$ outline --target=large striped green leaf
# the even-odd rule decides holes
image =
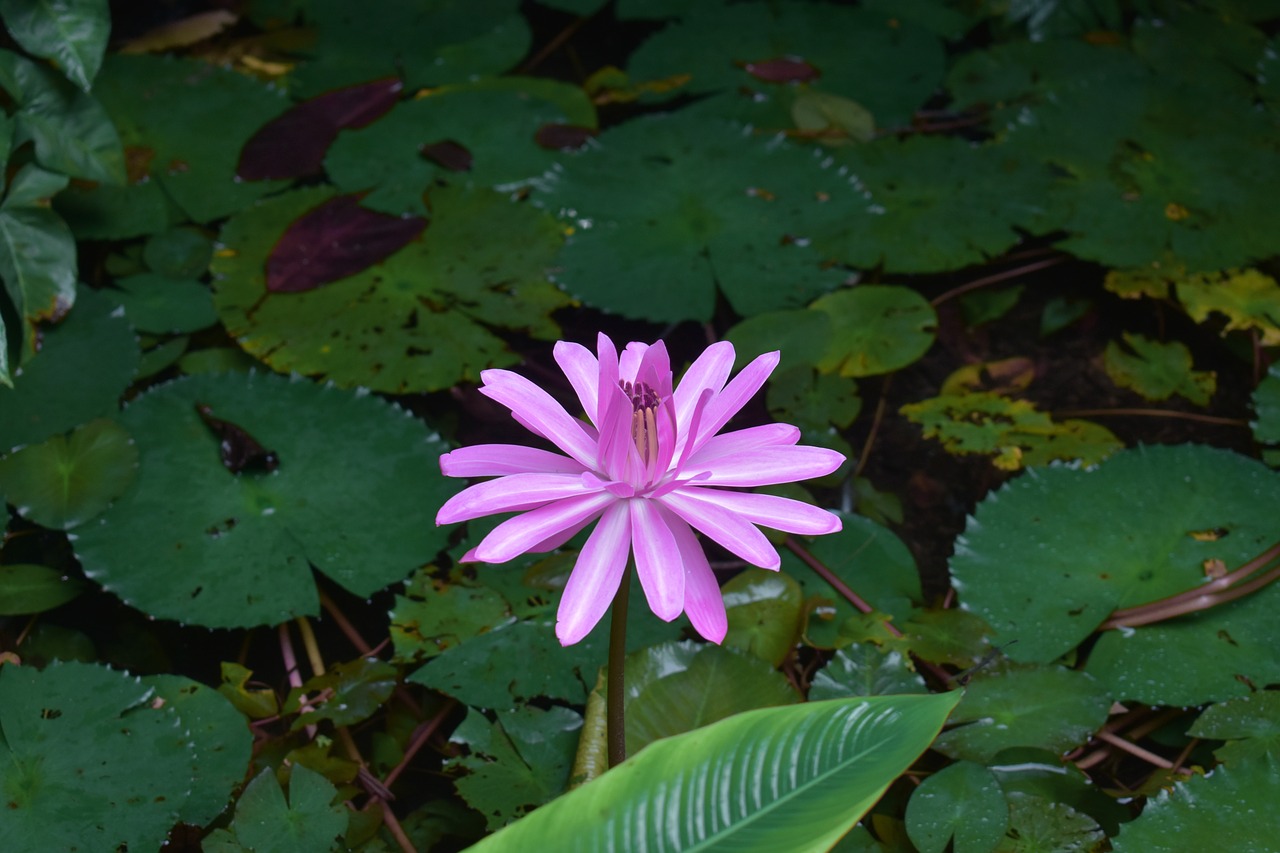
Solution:
[[[930,745],[961,695],[957,693],[891,696],[823,701],[743,713],[685,734],[660,740],[594,781],[559,798],[471,848],[478,853],[540,849],[571,851],[707,851],[731,848],[735,851],[826,851],[880,798],[887,787]]]

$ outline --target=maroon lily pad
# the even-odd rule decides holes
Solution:
[[[246,430],[237,424],[215,417],[210,406],[197,402],[194,407],[201,418],[219,440],[219,451],[222,464],[233,474],[238,474],[247,469],[259,469],[268,472],[273,471],[280,465],[276,452],[267,449]]]
[[[397,78],[387,78],[330,91],[298,104],[263,126],[242,147],[236,175],[243,180],[288,179],[320,173],[326,152],[340,130],[366,126],[387,112],[397,101],[404,84]]]
[[[398,216],[372,211],[360,206],[360,194],[350,194],[331,199],[315,207],[291,223],[277,242],[266,261],[267,291],[274,293],[295,293],[308,291],[357,273],[390,256],[418,237],[427,224],[427,219],[420,217]]]
[[[778,57],[758,62],[745,62],[740,64],[748,73],[760,80],[773,83],[802,83],[809,82],[819,77],[821,73],[819,69],[799,57]]]
[[[473,157],[469,149],[454,140],[446,139],[420,146],[420,154],[425,158],[446,169],[456,172],[470,171],[473,163]]]
[[[545,149],[567,151],[575,151],[580,149],[597,133],[595,129],[581,126],[559,123],[546,123],[539,127],[535,134],[535,142],[541,147]]]

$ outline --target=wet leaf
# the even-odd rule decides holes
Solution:
[[[1163,401],[1177,393],[1199,406],[1207,406],[1216,388],[1216,374],[1211,371],[1196,371],[1192,369],[1192,357],[1188,347],[1176,341],[1162,343],[1137,334],[1123,333],[1124,346],[1114,341],[1109,343],[1104,355],[1104,362],[1107,372],[1118,385],[1135,391],[1148,400]]]
[[[265,124],[246,142],[240,152],[236,173],[238,178],[251,181],[294,178],[320,173],[328,148],[343,129],[364,127],[381,117],[396,104],[404,86],[398,78],[386,78],[330,91],[297,104]]]
[[[1035,796],[1014,793],[1009,795],[1009,834],[995,853],[1072,853],[1093,848],[1102,840],[1103,833],[1092,818],[1062,803]]]
[[[1255,557],[1276,540],[1271,508],[1280,500],[1280,476],[1258,462],[1223,450],[1191,445],[1122,450],[1092,470],[1052,467],[1032,470],[987,497],[976,510],[951,559],[951,571],[963,605],[984,618],[995,629],[994,643],[1017,639],[1004,653],[1018,661],[1050,661],[1078,646],[1113,610],[1146,604],[1204,584],[1204,561],[1214,559],[1234,568]],[[1263,651],[1280,642],[1274,611],[1280,598],[1280,587],[1270,585],[1238,601],[1164,623],[1104,633],[1091,652],[1087,668],[1117,697],[1157,704],[1198,704],[1244,694],[1248,689],[1236,676],[1264,684],[1280,679],[1275,657]],[[1210,540],[1191,534],[1222,528],[1230,533]]]
[[[1280,691],[1262,691],[1212,705],[1201,714],[1187,732],[1188,736],[1229,741],[1213,753],[1218,760],[1234,766],[1239,763],[1269,756],[1280,756]]]
[[[988,392],[964,392],[943,395],[901,407],[900,412],[923,427],[925,436],[939,439],[949,452],[959,454],[977,453],[993,455],[992,463],[999,469],[1009,470],[1048,464],[1055,460],[1080,460],[1088,464],[1096,463],[1122,447],[1122,443],[1105,428],[1084,420],[1054,421],[1048,414],[1038,411],[1031,402]]]
[[[796,645],[801,630],[802,592],[795,580],[781,571],[768,571],[752,567],[739,574],[724,584],[721,590],[727,612],[728,632],[723,641],[724,646],[751,653],[775,667],[780,666]]]
[[[325,778],[301,765],[295,765],[290,773],[288,802],[272,768],[265,768],[248,784],[238,800],[230,829],[236,843],[256,853],[288,853],[292,851],[329,849],[347,829],[349,818],[347,809],[340,803],[333,804],[338,792]]]
[[[812,681],[808,697],[809,701],[858,696],[922,693],[927,692],[923,679],[913,670],[908,658],[898,651],[882,649],[871,643],[856,643],[837,650],[825,667],[817,672]]]
[[[512,620],[511,610],[504,597],[489,587],[457,583],[441,584],[425,571],[420,571],[412,577],[403,594],[397,596],[391,614],[390,631],[397,661],[417,661],[432,658],[484,632],[498,628]]]
[[[238,711],[251,719],[256,720],[279,715],[279,705],[274,692],[268,688],[250,689],[246,684],[252,676],[252,671],[239,664],[231,662],[221,662],[221,682],[217,689]]]
[[[229,250],[214,260],[215,304],[227,329],[250,353],[264,357],[275,370],[324,377],[344,386],[361,386],[394,393],[445,388],[459,382],[478,380],[480,369],[514,364],[515,358],[491,328],[523,331],[541,339],[555,338],[560,330],[547,315],[569,302],[545,277],[560,239],[554,222],[532,209],[490,191],[441,188],[432,195],[433,220],[420,238],[366,270],[304,293],[272,293],[262,267],[286,224],[331,198],[328,190],[316,188],[276,197],[233,218],[223,229],[222,240]]]
[[[1106,688],[1091,676],[1059,666],[1009,666],[994,670],[981,670],[969,681],[964,696],[951,718],[952,727],[940,735],[933,747],[950,757],[985,763],[1002,750],[1018,746],[1035,746],[1060,754],[1082,743],[1106,721],[1112,700]]]
[[[35,56],[54,60],[68,78],[87,93],[101,64],[110,29],[110,12],[106,0],[61,0],[33,3],[22,0],[0,0],[0,15],[4,20],[5,27],[26,52]]]
[[[107,294],[123,305],[128,322],[137,330],[157,334],[185,334],[207,328],[217,322],[217,314],[213,307],[212,294],[207,286],[192,279],[175,279],[152,273],[139,273],[116,281],[116,290]]]
[[[87,588],[82,582],[43,565],[15,564],[0,565],[0,615],[9,616],[40,613],[57,607],[77,597]]]
[[[308,291],[361,272],[382,261],[419,237],[428,221],[419,217],[398,217],[369,210],[360,205],[358,196],[348,195],[329,199],[303,214],[288,226],[266,260],[266,287],[270,293],[298,293]]]
[[[978,663],[987,635],[991,633],[990,627],[980,618],[969,612],[955,608],[918,610],[910,618],[898,624],[907,639],[912,654],[921,659],[936,663],[945,663],[960,667],[968,667]]]
[[[1004,836],[1008,826],[1009,816],[1004,794],[995,776],[987,768],[969,761],[959,761],[926,778],[912,793],[905,812],[906,828],[911,841],[921,853],[943,853],[954,840],[953,853],[990,853]]]
[[[286,714],[304,710],[290,727],[293,732],[326,719],[336,726],[349,726],[363,721],[376,714],[394,690],[399,673],[395,666],[375,658],[361,658],[354,661],[338,664],[322,675],[311,678],[300,687],[291,691],[284,708]]]
[[[626,705],[627,753],[633,755],[656,740],[690,731],[744,711],[793,703],[799,700],[788,681],[769,664],[756,657],[714,645],[704,645],[694,652],[685,667],[665,669],[641,689]],[[662,648],[640,651],[635,655],[663,654]]]
[[[55,436],[40,444],[27,446],[0,459],[0,491],[23,517],[49,528],[66,530],[76,527],[97,516],[132,485],[138,468],[138,453],[128,433],[113,421],[97,419],[75,429],[67,436]]]
[[[827,314],[831,320],[831,335],[827,351],[817,365],[820,372],[837,374],[843,377],[862,377],[890,372],[910,364],[922,356],[933,343],[937,318],[933,308],[915,291],[903,286],[860,285],[818,298],[810,308]]]
[[[274,624],[319,610],[312,567],[356,595],[366,596],[406,576],[443,546],[445,534],[430,523],[431,510],[452,490],[437,473],[436,459],[444,446],[415,419],[377,398],[270,375],[193,376],[160,386],[135,400],[119,419],[134,437],[141,455],[140,480],[107,513],[77,531],[76,552],[89,577],[150,615],[213,627]],[[217,442],[196,411],[196,403],[206,404],[221,418],[241,426],[285,460],[276,471],[232,474],[220,463]]]
[[[1024,795],[1042,802],[1063,804],[1094,819],[1113,837],[1120,824],[1131,819],[1131,813],[1124,805],[1095,786],[1091,779],[1073,763],[1048,750],[1018,747],[1000,752],[989,765],[1007,796]]]

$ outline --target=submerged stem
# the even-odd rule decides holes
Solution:
[[[625,698],[625,684],[626,626],[630,584],[632,570],[628,564],[612,603],[606,691],[607,707],[607,735],[609,767],[615,767],[626,759],[625,716],[624,712]]]

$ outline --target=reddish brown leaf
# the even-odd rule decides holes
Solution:
[[[574,151],[583,147],[589,139],[596,135],[596,131],[591,128],[573,125],[557,123],[545,123],[535,132],[535,140],[538,145],[546,149],[555,150]]]
[[[253,468],[268,471],[274,471],[280,463],[276,453],[263,447],[255,438],[242,427],[234,423],[214,417],[210,406],[197,402],[194,407],[201,418],[219,440],[219,452],[222,463],[232,474],[238,474],[247,469]]]
[[[748,73],[762,81],[776,83],[800,83],[809,82],[819,77],[821,72],[814,66],[799,57],[779,57],[757,62],[746,62],[740,64]]]
[[[236,175],[243,180],[287,179],[320,173],[325,154],[340,130],[365,126],[384,114],[396,103],[403,84],[396,78],[388,78],[330,91],[294,106],[259,129],[242,148]]]
[[[472,154],[466,147],[455,141],[446,139],[432,143],[421,145],[419,149],[421,155],[425,158],[448,170],[456,172],[471,171],[473,160]]]
[[[273,249],[266,262],[267,290],[274,293],[291,293],[304,292],[357,273],[388,257],[418,237],[427,224],[427,219],[419,217],[399,217],[366,209],[359,204],[359,195],[353,194],[337,197],[317,206],[291,223]]]

